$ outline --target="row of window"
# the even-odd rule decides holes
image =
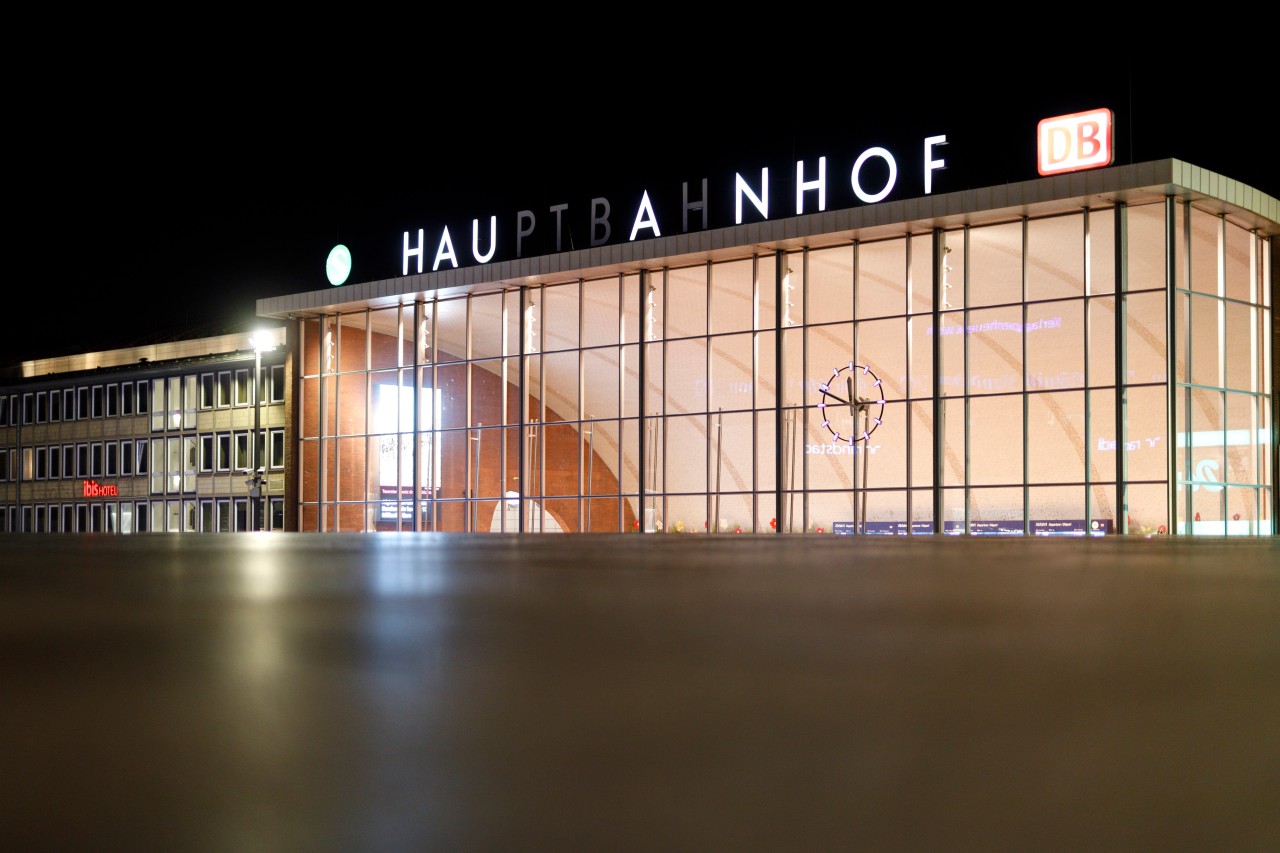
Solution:
[[[8,449],[0,449],[0,482],[11,480],[31,481],[101,477],[145,476],[149,473],[178,473],[246,471],[255,467],[249,441],[250,431],[193,435],[169,438],[169,454],[165,453],[165,439],[128,439]],[[285,462],[285,436],[283,428],[260,431],[257,450],[260,468],[283,469]]]
[[[165,409],[165,379],[75,387],[0,396],[0,427],[91,419],[144,415],[151,411],[161,416]],[[251,368],[240,369],[169,378],[168,410],[175,411],[249,406],[253,404]],[[265,403],[283,404],[286,384],[284,365],[264,367],[260,400]]]
[[[110,533],[179,532],[233,532],[255,530],[251,516],[252,504],[246,497],[217,499],[104,502],[23,506],[20,510],[12,506],[0,508],[0,532],[75,533],[101,532]],[[258,529],[284,530],[284,497],[272,497],[267,500],[265,516]]]

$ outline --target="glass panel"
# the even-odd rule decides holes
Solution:
[[[945,433],[944,456],[942,461],[943,485],[959,486],[964,484],[965,468],[965,404],[963,400],[944,400],[944,427]]]
[[[1089,474],[1090,481],[1116,481],[1116,461],[1115,400],[1113,390],[1088,392],[1090,425]]]
[[[578,347],[579,333],[579,287],[576,283],[544,288],[542,292],[543,300],[543,309],[542,316],[545,351],[572,349]]]
[[[1087,532],[1084,509],[1085,491],[1079,487],[1042,487],[1028,489],[1028,508],[1029,528],[1032,535],[1041,536],[1084,536]]]
[[[369,316],[371,369],[398,367],[401,360],[399,342],[400,308],[390,308],[371,311]],[[406,334],[412,336],[412,324],[406,326]]]
[[[338,326],[338,372],[361,371],[368,369],[366,330],[366,317],[364,312],[342,315],[337,318]]]
[[[1088,212],[1090,273],[1089,292],[1093,294],[1112,293],[1115,289],[1115,246],[1114,231],[1115,214],[1113,209],[1095,209]]]
[[[804,330],[799,328],[783,329],[783,398],[781,402],[782,406],[799,406],[805,403],[804,389],[813,380],[803,375],[804,365],[802,347]],[[811,365],[809,369],[813,370],[815,366]]]
[[[976,485],[1013,483],[1022,484],[1023,413],[1021,396],[1001,396],[997,397],[979,397],[970,399],[970,483]]]
[[[496,293],[473,296],[471,302],[471,357],[476,359],[485,358],[494,358],[502,356],[503,308],[503,294]],[[542,314],[535,309],[532,331],[535,337],[535,352],[541,348],[537,344],[537,336],[540,331],[538,322]],[[537,295],[536,289],[529,292]]]
[[[340,435],[354,435],[367,433],[366,400],[366,388],[367,374],[356,373],[337,376],[338,396],[336,403],[336,410],[338,418],[338,431]],[[331,399],[330,406],[335,403]]]
[[[1002,308],[971,311],[968,329],[969,347],[969,393],[974,394],[987,394],[1022,390],[1023,381],[1022,344],[1022,308],[1015,306]]]
[[[672,341],[666,345],[666,388],[665,411],[670,414],[681,414],[706,411],[707,407],[706,360],[707,352],[705,339]]]
[[[1023,535],[1023,493],[1022,488],[970,489],[970,534],[977,536]]]
[[[857,268],[856,313],[857,318],[869,318],[902,315],[906,309],[906,273],[905,238],[869,243],[858,244]]]
[[[1020,302],[1022,298],[1022,262],[1021,258],[1022,222],[1013,222],[1004,224],[970,229],[968,305],[973,306]]]
[[[1083,481],[1084,472],[1084,394],[1080,392],[1058,392],[1028,395],[1028,449],[1028,483],[1071,483]],[[1083,491],[1078,496],[1083,500]]]
[[[754,316],[752,261],[748,260],[714,264],[711,269],[712,305],[710,320],[710,329],[712,333],[722,332],[745,331],[752,329]],[[851,275],[845,290],[850,293],[851,304]]]
[[[803,274],[804,257],[802,253],[789,253],[784,256],[783,265],[783,280],[781,284],[780,327],[799,326],[805,322],[805,286]]]
[[[1115,306],[1114,297],[1101,297],[1088,300],[1089,346],[1088,358],[1089,384],[1093,386],[1113,385],[1115,381]]]
[[[776,306],[776,280],[775,255],[764,255],[756,259],[755,274],[757,282],[756,287],[758,302],[758,309],[755,328],[760,329],[773,329],[777,327]]]
[[[931,402],[916,402],[910,404],[912,417],[911,428],[912,460],[909,485],[915,487],[929,487],[933,485],[934,436],[932,406]]]
[[[666,292],[667,296],[666,312],[664,320],[667,339],[691,336],[705,335],[707,331],[707,289],[706,284],[707,268],[702,266],[669,270],[667,274]]]
[[[962,396],[965,390],[964,337],[964,311],[953,311],[941,315],[941,324],[937,337],[942,350],[942,374],[940,378],[940,393],[944,396]]]
[[[1125,324],[1127,366],[1126,383],[1135,384],[1154,382],[1162,383],[1166,380],[1165,315],[1164,293],[1134,294],[1125,296]]]
[[[466,321],[466,299],[454,299],[436,302],[435,353],[437,362],[464,360],[467,356]]]
[[[666,492],[705,492],[707,488],[707,425],[705,416],[673,417],[667,419],[665,452]]]
[[[1219,356],[1221,343],[1219,324],[1223,303],[1217,299],[1192,295],[1191,300],[1191,383],[1219,387],[1223,385],[1222,366]]]
[[[914,313],[930,313],[933,309],[933,265],[932,234],[915,235],[910,238],[910,289],[909,312]]]
[[[1264,482],[1257,455],[1258,441],[1258,426],[1256,420],[1256,397],[1229,393],[1225,395],[1226,407],[1226,476],[1222,479],[1235,484],[1259,484]]]
[[[619,315],[619,282],[616,276],[611,278],[588,281],[582,284],[582,345],[586,347],[602,345],[616,345],[618,341]]]
[[[1228,487],[1226,493],[1227,514],[1225,527],[1227,535],[1257,535],[1263,532],[1259,529],[1258,518],[1258,490],[1250,488],[1234,488]]]
[[[944,234],[945,250],[943,292],[943,302],[942,309],[960,309],[965,307],[964,293],[965,289],[964,275],[965,269],[965,231],[951,231]]]
[[[755,413],[756,437],[755,465],[758,487],[763,490],[774,488],[776,481],[776,468],[775,461],[783,449],[775,439],[776,433],[776,423],[773,411]]]
[[[853,249],[851,245],[812,251],[808,255],[809,272],[808,311],[811,324],[853,320]]]
[[[575,495],[579,493],[579,473],[584,446],[579,437],[578,429],[574,425],[552,424],[544,427],[542,432],[544,460],[538,460],[544,467],[543,480],[539,493],[549,495]]]
[[[1219,295],[1218,263],[1219,259],[1219,241],[1222,222],[1220,218],[1191,207],[1191,290],[1212,295]]]
[[[1161,387],[1128,388],[1125,392],[1125,415],[1127,423],[1125,433],[1126,472],[1129,480],[1165,480],[1167,471],[1166,402],[1165,388]]]
[[[1026,379],[1028,390],[1074,388],[1084,387],[1083,341],[1084,337],[1083,316],[1083,302],[1079,300],[1028,305],[1025,329],[1027,354]]]
[[[579,387],[578,374],[579,354],[575,351],[549,354],[542,358],[543,401],[545,408],[543,419],[547,421],[575,420],[579,418],[578,401]]]
[[[584,350],[583,357],[584,381],[583,417],[589,419],[618,417],[619,366],[618,362],[619,350],[615,348]]]
[[[1259,303],[1251,277],[1252,255],[1255,239],[1249,232],[1228,220],[1225,227],[1225,294],[1228,298],[1255,303]]]
[[[855,324],[856,363],[870,367],[871,371],[880,378],[887,399],[906,399],[907,387],[906,340],[906,325],[901,319],[862,322]]]
[[[642,319],[644,312],[641,305],[639,275],[630,275],[622,277],[623,320],[623,342],[635,343],[639,341],[642,333]],[[661,277],[651,275],[648,280]]]
[[[711,415],[709,458],[710,490],[714,492],[750,492],[753,488],[753,445],[752,426],[754,415],[749,411]],[[737,519],[737,523],[750,525],[751,512],[747,511]]]
[[[1126,286],[1128,290],[1165,289],[1165,259],[1164,204],[1157,203],[1126,208],[1128,275]]]
[[[753,403],[752,342],[750,333],[711,338],[712,353],[711,378],[712,395],[711,408],[719,410],[751,409]]]
[[[1226,386],[1233,389],[1251,391],[1258,390],[1255,384],[1253,367],[1256,363],[1255,313],[1257,309],[1236,303],[1224,302],[1226,333],[1225,341],[1226,379]]]

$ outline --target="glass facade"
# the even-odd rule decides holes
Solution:
[[[482,292],[422,297],[399,306],[312,317],[298,322],[298,517],[301,530],[959,533],[980,535],[1221,534],[1272,533],[1270,242],[1225,217],[1171,199],[838,243],[710,261]]]

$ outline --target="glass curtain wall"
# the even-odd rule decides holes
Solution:
[[[1271,532],[1269,245],[1225,217],[1170,199],[1158,203],[1095,209],[634,273],[438,299],[303,321],[301,331],[300,517],[303,530],[385,530],[704,533],[766,532],[867,534],[1074,535]]]

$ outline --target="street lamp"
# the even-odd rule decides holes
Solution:
[[[255,366],[253,384],[254,427],[250,442],[250,456],[252,476],[246,483],[249,488],[252,517],[250,525],[251,530],[256,531],[260,530],[260,514],[262,507],[262,495],[264,484],[264,469],[259,456],[259,447],[261,423],[261,352],[267,344],[267,332],[259,331],[248,339],[255,352]]]

